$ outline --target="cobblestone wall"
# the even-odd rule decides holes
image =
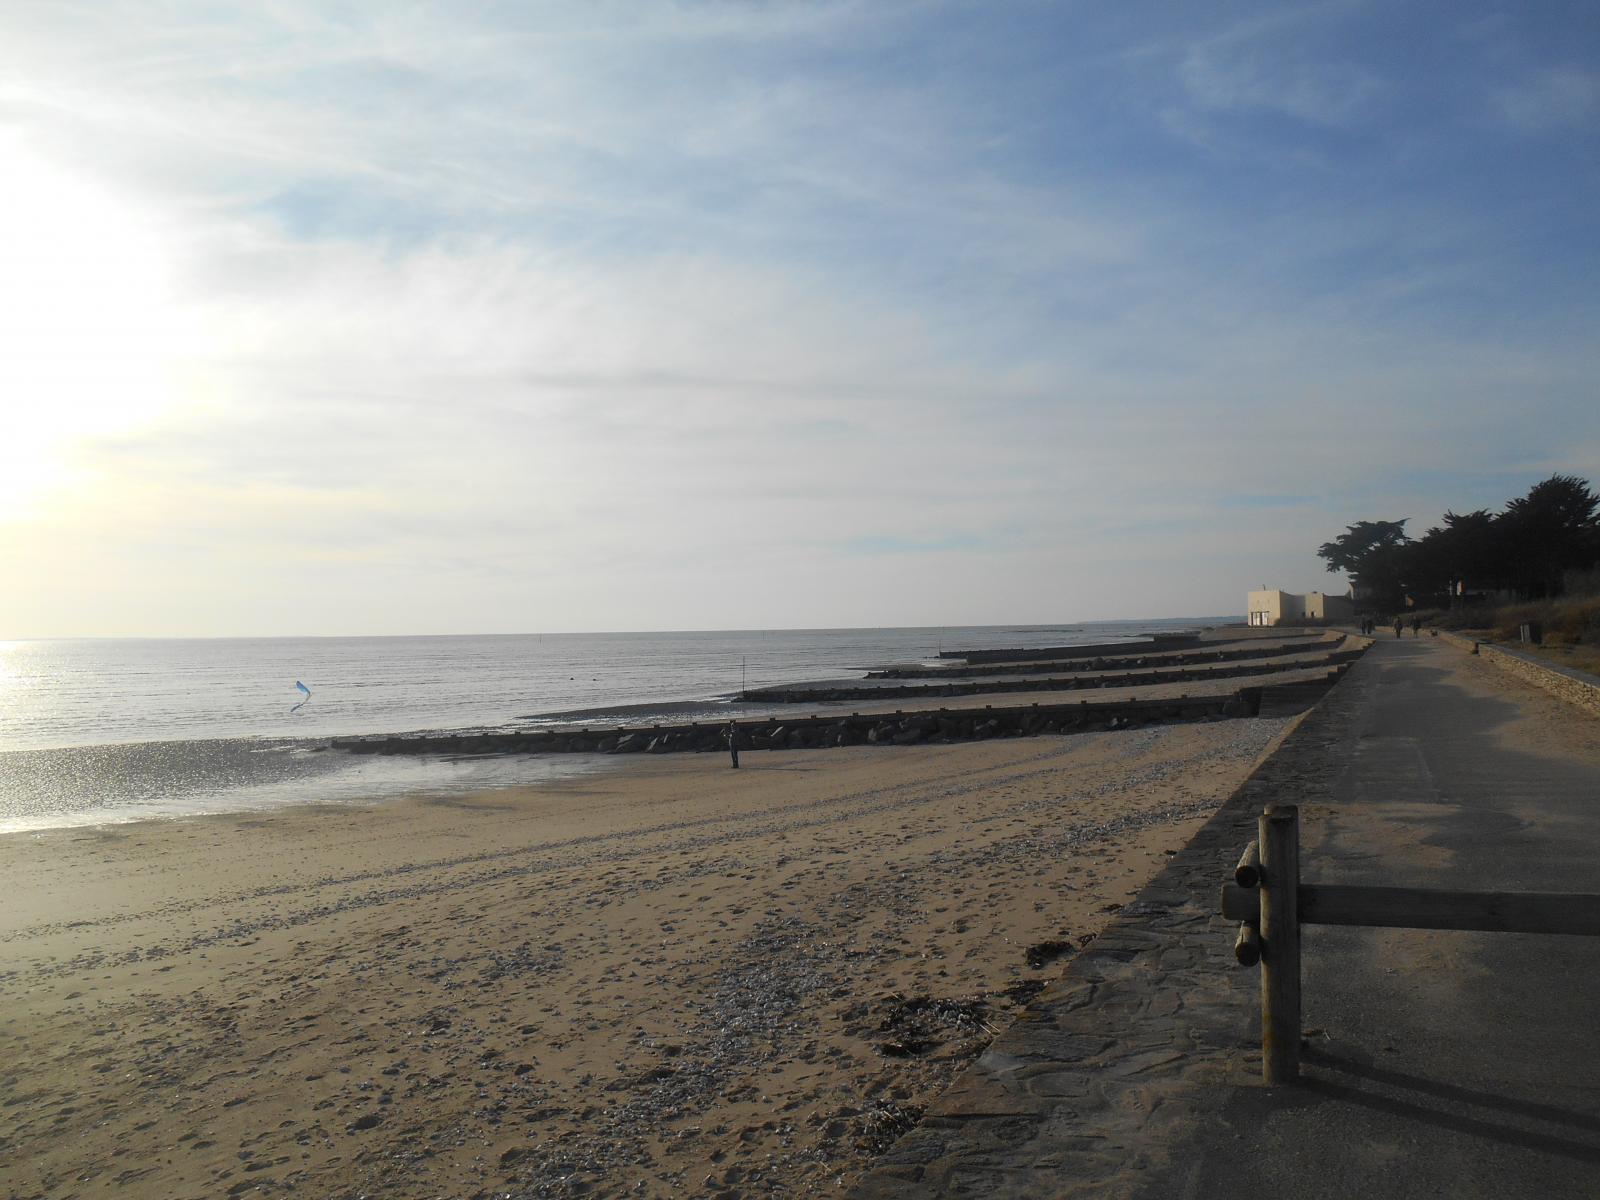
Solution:
[[[1545,661],[1523,651],[1487,642],[1480,642],[1452,633],[1440,633],[1444,639],[1470,652],[1475,652],[1501,669],[1551,693],[1595,716],[1600,716],[1600,678],[1586,673]]]

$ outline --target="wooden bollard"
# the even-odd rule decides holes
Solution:
[[[1301,993],[1300,934],[1297,903],[1299,882],[1298,807],[1291,805],[1270,806],[1259,819],[1260,878],[1261,996],[1264,1083],[1272,1087],[1298,1081],[1301,1028]]]

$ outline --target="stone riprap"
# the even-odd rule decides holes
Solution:
[[[843,715],[824,715],[737,722],[741,750],[816,749],[861,745],[903,745],[1137,728],[1145,725],[1252,717],[1267,709],[1279,716],[1303,709],[1334,684],[1348,665],[1340,665],[1318,676],[1206,696],[1010,706],[993,706]],[[726,721],[628,727],[539,729],[507,732],[424,734],[340,738],[332,740],[332,748],[357,754],[440,755],[568,753],[669,753],[726,751]]]
[[[853,687],[849,681],[745,691],[741,699],[753,703],[823,704],[851,700],[888,701],[904,698],[925,700],[1006,692],[1041,695],[1054,690],[1121,689],[1122,694],[1100,700],[935,706],[850,713],[819,713],[737,721],[741,750],[814,749],[861,745],[903,745],[1123,729],[1142,725],[1298,713],[1314,702],[1370,643],[1322,634],[1285,632],[1261,648],[1271,651],[1284,644],[1300,655],[1279,655],[1261,663],[1237,661],[1185,669],[1075,675],[1059,681],[1029,677],[940,685]],[[727,749],[727,720],[634,725],[608,723],[594,728],[567,724],[494,731],[439,731],[337,738],[332,748],[362,755],[466,755],[714,752]],[[1137,688],[1203,681],[1202,695],[1144,695]],[[1234,678],[1252,680],[1234,687]]]
[[[828,748],[872,744],[893,745],[1127,728],[1151,723],[1202,720],[1251,715],[1249,699],[1236,695],[1156,701],[1127,701],[1104,705],[1036,706],[840,716],[813,716],[737,723],[741,750]],[[647,753],[726,751],[727,722],[695,722],[686,724],[590,729],[531,730],[510,733],[426,734],[334,739],[333,748],[369,754]]]
[[[1028,649],[954,650],[939,652],[940,659],[960,659],[972,663],[982,663],[1028,661],[1090,657],[1108,652],[1158,651],[1197,646],[1203,641],[1201,634],[1157,634],[1141,640]]]
[[[946,697],[1014,692],[1064,691],[1177,683],[1274,674],[1294,668],[1330,666],[1351,662],[1363,652],[1360,648],[1336,649],[1321,654],[1308,654],[1301,648],[1304,661],[1289,664],[1279,661],[1234,661],[1212,666],[1192,666],[1169,668],[1143,668],[1119,672],[1090,671],[1061,676],[990,679],[961,679],[947,683],[924,682],[915,684],[877,683],[850,684],[834,682],[778,686],[747,690],[742,697],[749,702],[782,704],[924,697]]]
[[[1099,656],[1077,660],[1047,660],[972,666],[928,665],[900,665],[867,672],[867,679],[938,678],[1024,674],[1052,674],[1068,672],[1114,670],[1142,667],[1179,666],[1270,658],[1311,653],[1324,641],[1330,649],[1336,649],[1347,640],[1344,634],[1322,637],[1298,637],[1277,645],[1227,644],[1217,649],[1155,652],[1133,655]]]

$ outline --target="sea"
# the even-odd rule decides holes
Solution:
[[[1237,617],[1180,618],[1029,626],[383,637],[38,640],[0,643],[0,834],[275,808],[295,804],[371,804],[402,795],[448,797],[484,789],[553,781],[605,769],[605,756],[389,757],[352,755],[330,748],[331,738],[356,734],[517,729],[573,722],[595,727],[661,719],[718,719],[754,712],[738,699],[745,688],[830,679],[856,679],[877,666],[935,660],[944,651],[1115,642],[1236,621]]]

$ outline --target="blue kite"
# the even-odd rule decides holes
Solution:
[[[293,706],[289,711],[291,715],[299,711],[309,700],[312,694],[310,689],[302,682],[297,680],[294,685],[298,692],[302,694],[304,698]]]

